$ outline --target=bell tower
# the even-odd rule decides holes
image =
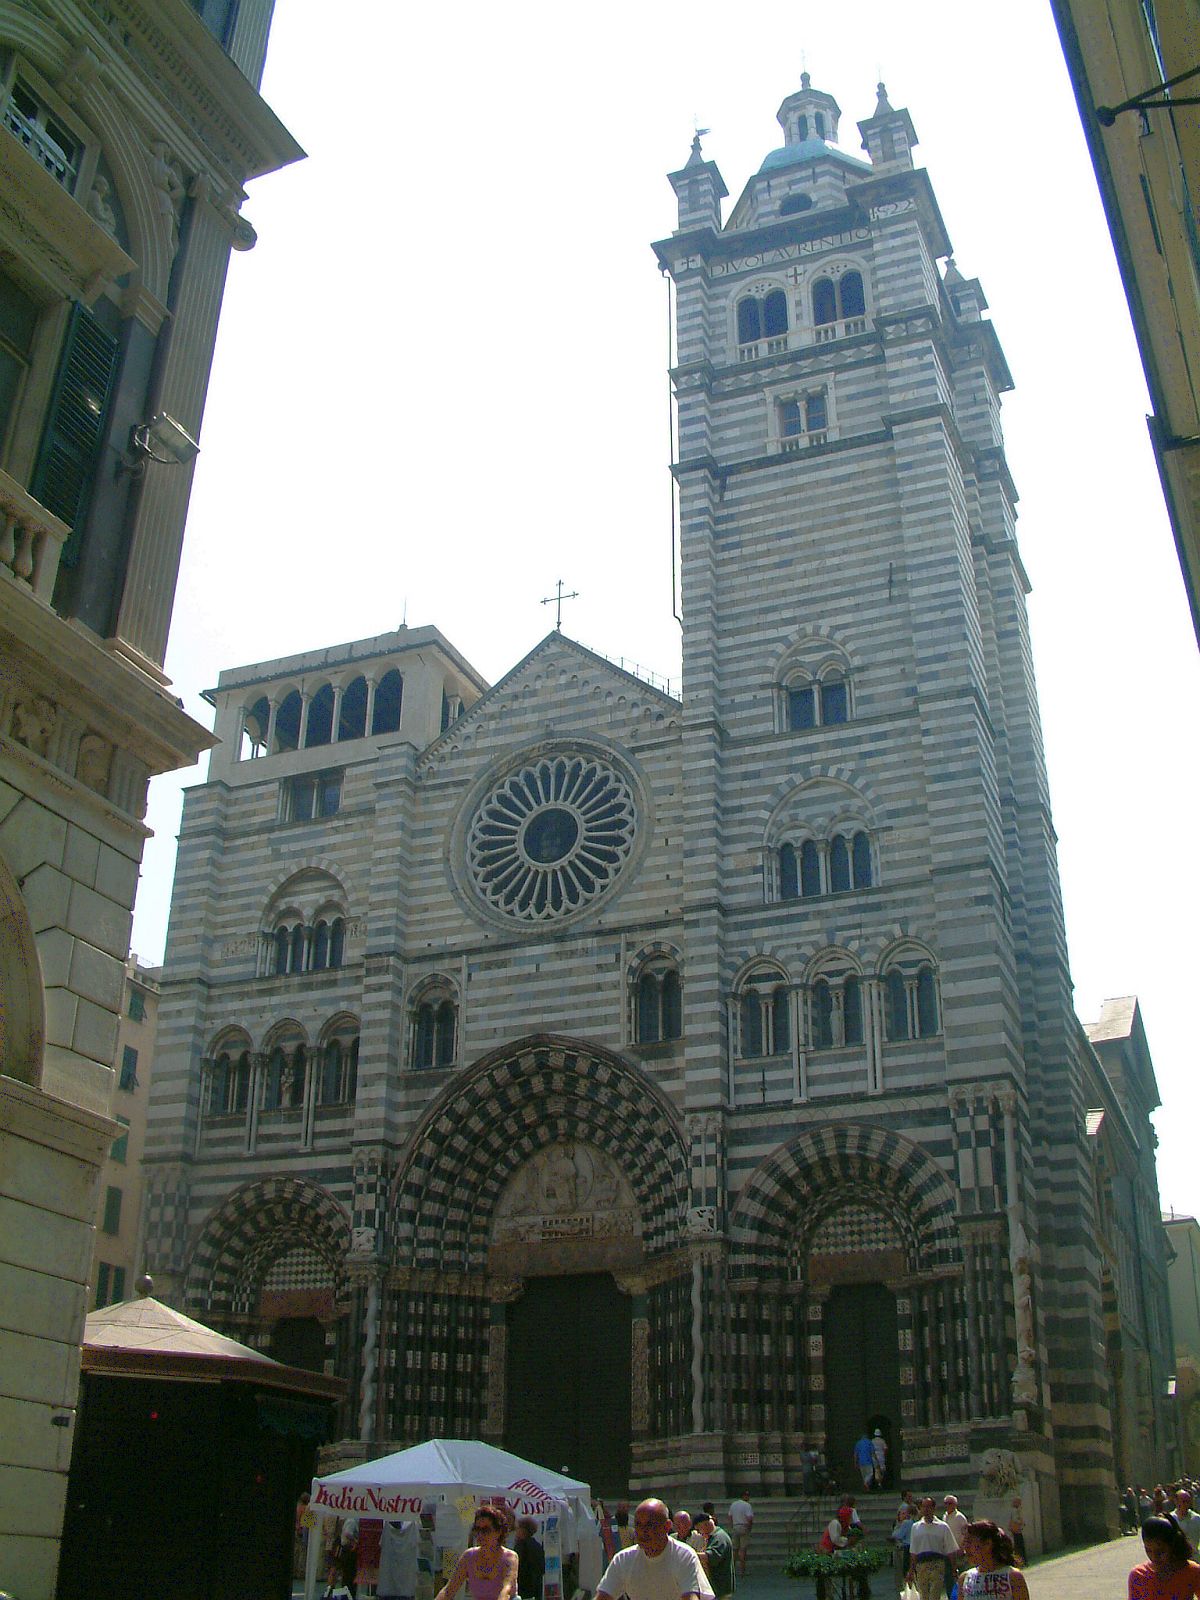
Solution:
[[[948,1246],[944,1302],[919,1285],[922,1246],[899,1274],[896,1240],[879,1246],[879,1271],[900,1312],[941,1340],[953,1395],[901,1355],[894,1424],[909,1475],[933,1484],[971,1469],[970,1424],[1007,1425],[1004,1443],[1057,1463],[1064,1522],[1080,1528],[1108,1470],[1106,1448],[1074,1457],[1065,1401],[1101,1419],[1105,1379],[1088,1354],[1104,1343],[1098,1296],[1089,1286],[1087,1181],[1071,1130],[1083,1069],[1071,992],[1015,521],[1016,492],[1005,461],[999,403],[1012,381],[979,284],[957,270],[928,174],[913,166],[914,124],[878,84],[874,113],[858,124],[864,155],[840,147],[838,103],[805,75],[778,110],[785,143],[768,153],[722,221],[723,180],[696,140],[687,165],[669,178],[679,200],[678,229],[653,248],[676,288],[678,458],[683,610],[683,753],[688,1111],[720,1115],[731,1193],[716,1228],[730,1237],[725,1284],[737,1317],[739,1232],[749,1204],[734,1174],[754,1172],[789,1125],[798,1139],[815,1123],[853,1147],[866,1126],[913,1142],[953,1186],[958,1214],[981,1219]],[[739,1418],[738,1372],[713,1370],[694,1412],[706,1430]],[[963,1423],[962,1462],[922,1459],[929,1428]],[[1060,1516],[1055,1474],[1029,1466],[1049,1534]],[[969,1286],[998,1265],[1004,1315],[982,1306]],[[1082,1275],[1080,1293],[1059,1305],[1055,1270]],[[819,1438],[829,1422],[819,1393],[804,1426]],[[974,1142],[986,1119],[990,1156],[980,1164]]]

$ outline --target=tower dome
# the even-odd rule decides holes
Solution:
[[[837,143],[838,124],[841,112],[836,100],[829,94],[812,88],[810,74],[805,70],[801,75],[801,88],[784,99],[776,116],[784,131],[786,145],[802,144],[814,139],[824,142]]]

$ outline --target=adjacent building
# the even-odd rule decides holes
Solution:
[[[853,155],[839,144],[840,107],[805,76],[778,111],[783,134],[724,219],[725,182],[699,146],[672,176],[679,226],[654,249],[675,287],[684,694],[676,700],[555,631],[491,687],[435,628],[409,629],[223,672],[212,695],[219,746],[184,807],[147,1142],[146,1259],[160,1294],[258,1349],[347,1378],[342,1459],[440,1435],[490,1438],[620,1495],[649,1485],[689,1501],[742,1488],[752,1500],[798,1492],[805,1441],[817,1439],[840,1474],[864,1425],[884,1432],[897,1480],[1025,1506],[1031,1542],[1104,1533],[1114,1512],[1113,1475],[1135,1445],[1114,1433],[1113,1396],[1167,1449],[1162,1253],[1140,1230],[1157,1206],[1148,1115],[1157,1095],[1132,1001],[1089,1040],[1074,1014],[1000,398],[1011,381],[979,281],[959,271],[929,178],[913,165],[914,124],[880,89]],[[1152,1254],[1130,1271],[1131,1237]]]
[[[211,736],[182,711],[162,672],[189,493],[229,252],[254,243],[253,228],[240,214],[245,182],[302,154],[258,94],[272,0],[21,0],[0,5],[0,990],[0,1565],[0,1587],[34,1600],[53,1594],[93,1247],[99,1170],[112,1142],[113,1064],[149,777],[193,763]]]
[[[1112,237],[1151,398],[1149,429],[1196,631],[1200,635],[1200,230],[1192,188],[1200,181],[1200,108],[1197,104],[1196,17],[1188,0],[1051,0]]]
[[[1181,1459],[1183,1470],[1193,1477],[1200,1474],[1200,1225],[1195,1217],[1172,1213],[1162,1216],[1170,1260],[1168,1271],[1170,1306],[1173,1332]]]
[[[99,1174],[97,1225],[88,1300],[91,1308],[97,1309],[131,1298],[138,1273],[139,1224],[142,1194],[142,1161],[157,1020],[160,968],[145,966],[132,955],[125,964],[125,980],[115,1057],[116,1079],[111,1114],[118,1130]]]

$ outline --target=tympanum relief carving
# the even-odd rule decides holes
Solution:
[[[595,1147],[580,1141],[561,1140],[541,1150],[520,1168],[507,1185],[497,1207],[492,1236],[494,1243],[534,1242],[574,1238],[600,1238],[641,1233],[640,1212],[630,1184],[610,1157]]]

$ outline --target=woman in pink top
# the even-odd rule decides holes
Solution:
[[[508,1530],[504,1512],[485,1504],[477,1509],[471,1532],[476,1543],[464,1552],[447,1582],[436,1596],[436,1600],[452,1600],[465,1583],[470,1600],[514,1600],[517,1588],[518,1558],[515,1552],[504,1548],[502,1541]]]

